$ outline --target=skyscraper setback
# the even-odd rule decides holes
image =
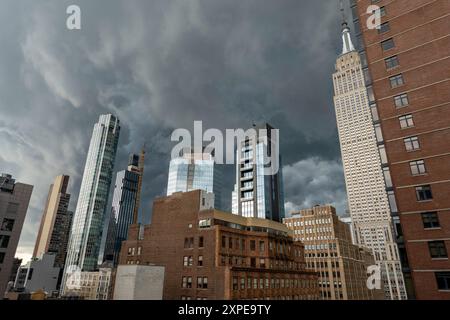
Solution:
[[[33,258],[39,258],[45,253],[55,253],[55,266],[62,268],[64,264],[66,255],[70,229],[72,221],[73,213],[68,211],[68,207],[70,199],[70,194],[67,193],[67,188],[69,180],[69,176],[65,175],[56,176],[54,183],[50,187],[36,242],[33,254]]]
[[[450,244],[450,144],[450,2],[446,0],[403,0],[389,1],[351,0],[357,30],[358,48],[364,58],[363,65],[369,87],[371,108],[374,114],[384,170],[390,173],[390,183],[395,220],[397,227],[397,238],[409,295],[418,299],[450,299],[450,263],[448,259]],[[381,29],[368,29],[365,22],[368,18],[367,7],[375,2],[381,9]]]
[[[84,171],[77,205],[73,221],[73,226],[71,231],[62,287],[64,294],[65,282],[68,273],[72,268],[77,267],[84,271],[91,271],[97,269],[102,233],[107,207],[108,197],[116,154],[120,130],[119,119],[113,115],[109,114],[99,116],[99,121],[94,126]]]
[[[348,200],[349,207],[354,227],[355,239],[358,245],[365,246],[372,250],[376,263],[380,268],[384,285],[384,292],[386,299],[407,299],[397,246],[395,239],[388,196],[377,146],[377,141],[372,119],[360,56],[353,46],[348,25],[344,21],[342,34],[343,40],[343,53],[337,58],[335,71],[333,78],[335,93],[334,100]]]
[[[252,217],[266,219],[281,222],[285,216],[283,184],[283,180],[281,166],[281,157],[278,153],[278,131],[267,123],[254,128],[254,134],[243,140],[237,149],[236,163],[236,183],[234,191],[232,193],[232,213],[246,217]],[[274,165],[274,163],[265,163],[266,157],[271,157],[272,160],[278,161],[279,170],[269,175],[266,171],[268,165]]]

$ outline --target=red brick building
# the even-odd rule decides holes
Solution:
[[[401,226],[397,228],[399,245],[406,282],[410,284],[409,297],[420,299],[450,299],[450,264],[448,257],[450,250],[450,0],[352,0],[359,51],[365,62],[367,79],[375,128],[379,137],[380,154],[384,164],[386,182],[393,196],[391,207]],[[381,29],[368,29],[366,22],[368,18],[367,9],[373,3],[381,8]]]
[[[246,218],[212,209],[209,204],[212,194],[197,190],[191,192],[174,194],[168,197],[159,198],[154,201],[151,224],[144,227],[136,225],[130,226],[128,240],[123,243],[120,258],[120,264],[154,264],[165,267],[165,273],[163,299],[284,299],[288,300],[317,299],[319,295],[317,274],[305,268],[304,248],[301,243],[293,241],[292,232],[283,224],[264,219]]]

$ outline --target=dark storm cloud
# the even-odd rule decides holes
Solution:
[[[333,108],[331,75],[340,46],[338,0],[279,0],[275,1],[247,0],[184,0],[120,1],[116,0],[76,1],[18,1],[8,0],[0,14],[0,130],[0,169],[35,187],[19,250],[28,252],[34,241],[49,185],[58,173],[71,175],[72,209],[75,205],[92,128],[100,113],[113,112],[120,118],[122,126],[116,171],[126,167],[127,155],[147,143],[147,155],[143,202],[144,221],[149,221],[152,198],[165,192],[170,149],[173,145],[169,138],[173,128],[192,128],[193,120],[204,120],[204,128],[247,128],[254,122],[268,121],[281,129],[281,150],[285,167],[286,200],[290,209],[322,202],[336,203],[339,213],[345,209],[345,196]],[[65,28],[66,6],[75,3],[81,7],[82,31],[70,31]],[[231,190],[234,177],[232,171],[227,183]],[[334,181],[330,185],[325,182],[330,176]]]

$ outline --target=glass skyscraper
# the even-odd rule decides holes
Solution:
[[[66,279],[69,271],[77,267],[84,271],[92,271],[97,269],[102,233],[108,201],[108,197],[116,154],[120,130],[119,119],[113,115],[109,114],[99,116],[99,121],[94,126],[89,148],[76,209],[73,220],[69,243],[62,288],[64,295]]]
[[[176,192],[186,192],[198,189],[214,193],[214,198],[215,208],[224,210],[222,199],[222,171],[219,165],[216,164],[211,153],[191,153],[190,150],[183,150],[182,156],[172,159],[170,163],[168,178],[167,195],[168,196]]]
[[[107,240],[104,257],[104,261],[113,261],[115,266],[117,263],[122,241],[127,239],[129,226],[133,223],[134,214],[138,189],[138,185],[140,172],[138,167],[139,155],[131,155],[128,168],[117,173],[111,210],[110,223],[109,223]]]
[[[252,217],[272,220],[281,222],[285,216],[284,201],[283,182],[281,166],[281,157],[276,151],[278,148],[278,133],[268,124],[264,124],[263,126],[255,127],[255,135],[247,137],[238,148],[237,152],[236,179],[236,184],[232,196],[232,213],[246,217]],[[278,161],[279,170],[271,174],[267,174],[267,168],[274,163],[267,163],[267,157]]]

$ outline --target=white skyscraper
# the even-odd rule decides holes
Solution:
[[[380,268],[382,277],[381,284],[384,288],[385,299],[406,299],[406,292],[393,226],[389,201],[385,183],[390,177],[384,174],[380,158],[365,82],[360,56],[353,46],[348,25],[343,23],[343,51],[336,61],[336,70],[333,75],[334,91],[334,102],[347,190],[348,203],[353,224],[355,242],[372,250],[377,264]]]

